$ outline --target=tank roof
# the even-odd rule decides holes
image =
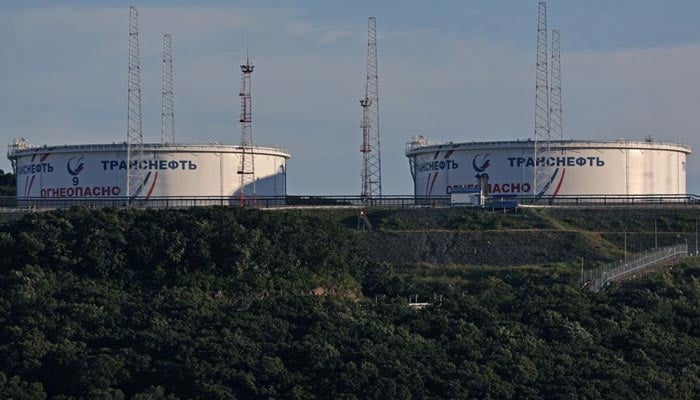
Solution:
[[[71,152],[95,152],[126,151],[126,142],[107,144],[42,145],[40,146],[30,144],[25,140],[17,140],[8,146],[8,158],[12,159],[23,155],[50,152],[66,153]],[[235,145],[223,144],[214,142],[207,144],[173,144],[151,143],[144,144],[144,151],[153,152],[220,152],[233,153],[240,152],[241,148],[239,145]],[[253,146],[255,153],[264,154],[277,155],[289,159],[291,156],[289,152],[282,148],[276,147],[271,147]]]
[[[530,139],[503,141],[482,141],[460,142],[446,142],[442,143],[430,141],[421,136],[421,137],[412,138],[406,145],[406,155],[448,149],[457,150],[461,149],[466,150],[521,149],[534,147],[534,141]],[[554,140],[550,142],[552,147],[556,149],[612,148],[621,149],[648,149],[674,151],[691,154],[692,150],[690,146],[682,143],[672,143],[649,140],[639,141],[634,141],[620,139],[611,141],[595,140]]]

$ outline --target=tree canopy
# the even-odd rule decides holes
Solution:
[[[657,398],[694,399],[700,392],[700,268],[691,264],[597,294],[576,287],[576,270],[559,267],[469,269],[457,278],[418,279],[406,267],[377,262],[367,256],[367,236],[328,219],[306,213],[218,208],[179,210],[75,209],[36,214],[0,226],[0,398],[27,399],[362,399]],[[421,311],[407,307],[406,296],[417,293],[432,304]]]
[[[16,186],[15,175],[11,173],[6,173],[0,168],[0,196],[16,196]]]

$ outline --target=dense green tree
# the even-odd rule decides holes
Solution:
[[[6,173],[0,168],[0,196],[16,196],[16,186],[15,175],[11,173]]]
[[[575,271],[552,267],[450,270],[452,280],[428,274],[421,280],[416,269],[368,260],[366,237],[336,222],[305,213],[218,208],[183,210],[93,210],[76,209],[29,215],[20,220],[0,226],[0,399],[132,399],[145,400],[287,398],[391,399],[524,398],[656,398],[695,399],[700,391],[700,267],[689,265],[597,294],[577,288]],[[417,293],[434,304],[420,311],[406,307],[406,295]]]
[[[0,398],[16,400],[42,400],[46,399],[46,395],[40,383],[29,383],[22,380],[18,375],[8,379],[4,373],[0,372]]]

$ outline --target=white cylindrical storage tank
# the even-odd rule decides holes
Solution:
[[[514,141],[457,143],[435,144],[420,137],[408,142],[406,152],[414,182],[414,193],[418,196],[435,196],[446,195],[455,190],[476,188],[478,179],[485,175],[492,194],[563,196],[572,195],[686,195],[686,158],[691,152],[691,148],[685,145],[647,141],[552,141],[548,160],[538,160],[549,164],[551,183],[544,193],[533,193],[534,151],[534,142],[529,140]]]
[[[47,146],[36,147],[24,145],[12,145],[7,156],[12,162],[16,173],[18,198],[97,198],[126,196],[126,144],[110,144]],[[137,197],[144,200],[154,197],[169,197],[236,196],[240,190],[240,160],[241,150],[239,146],[216,144],[145,144],[143,156],[144,182]],[[256,197],[286,196],[286,163],[290,156],[287,152],[277,148],[253,147]],[[250,149],[245,153],[250,157]]]

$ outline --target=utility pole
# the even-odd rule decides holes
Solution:
[[[625,266],[627,263],[627,232],[626,227],[625,225],[624,232],[624,258]]]
[[[658,243],[657,226],[657,219],[659,218],[655,218],[654,223],[654,229],[655,245],[655,249],[658,249]]]
[[[369,17],[368,21],[367,70],[364,98],[359,101],[363,110],[362,129],[362,143],[361,148],[362,158],[362,184],[361,195],[364,200],[382,196],[380,139],[379,120],[378,59],[377,43],[376,17]]]

